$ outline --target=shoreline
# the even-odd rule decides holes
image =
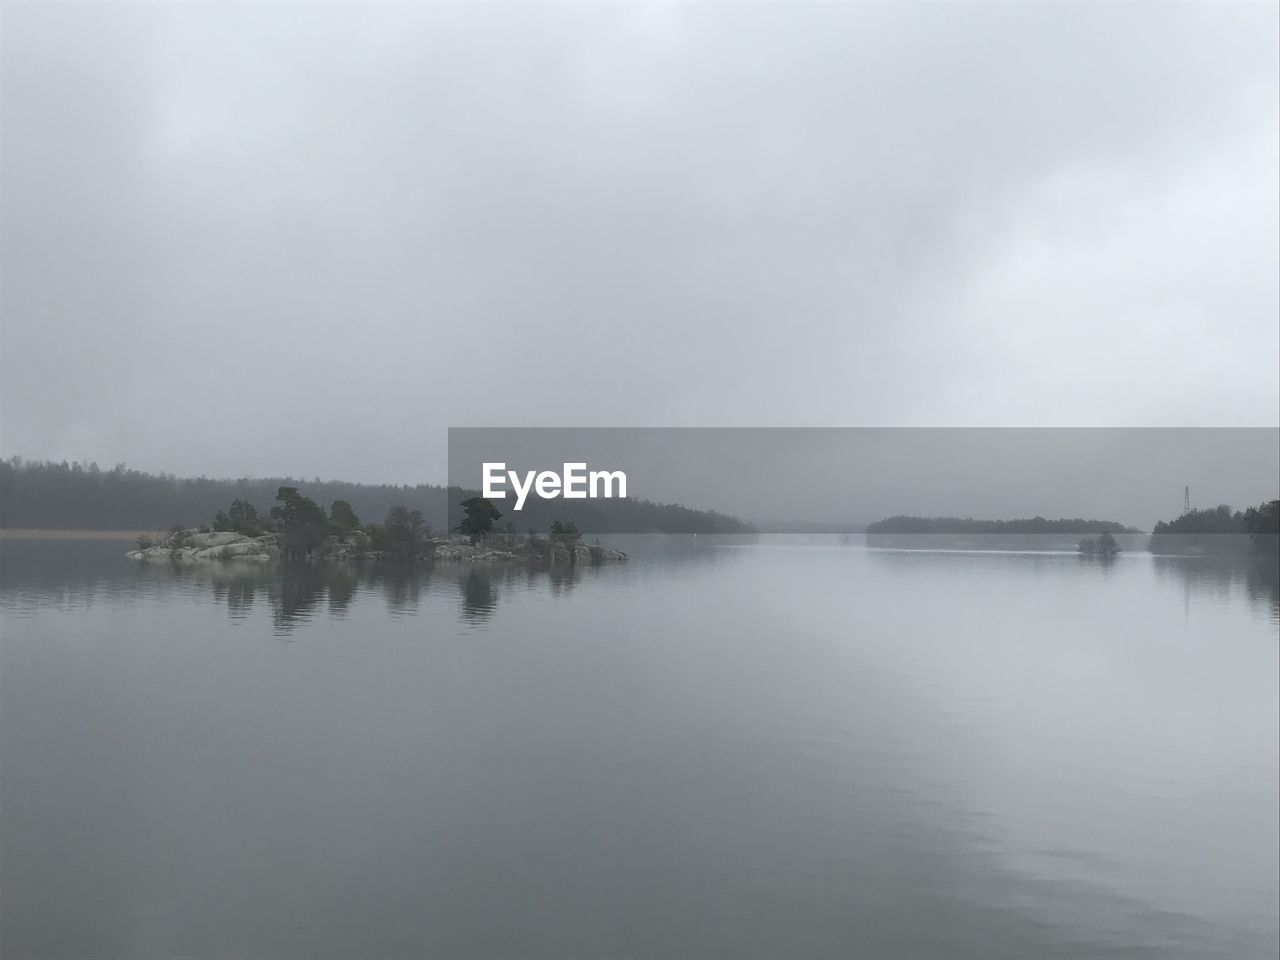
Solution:
[[[297,544],[297,530],[251,536],[233,531],[206,531],[185,529],[157,538],[140,538],[136,549],[126,552],[128,558],[143,563],[274,563],[300,561],[311,563],[411,563],[419,560],[430,561],[588,563],[625,560],[627,554],[595,544],[572,543],[532,537],[467,544],[465,537],[431,537],[416,532],[411,540],[387,540],[376,545],[369,533],[358,529],[344,533],[331,532],[320,542]]]
[[[156,530],[99,530],[77,529],[35,528],[0,528],[0,540],[77,540],[130,542],[145,534],[156,535]]]

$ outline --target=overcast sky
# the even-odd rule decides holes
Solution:
[[[8,4],[3,7],[1,454],[117,462],[186,474],[319,476],[372,481],[442,481],[447,426],[497,425],[1273,425],[1280,421],[1280,80],[1276,4],[704,5]]]

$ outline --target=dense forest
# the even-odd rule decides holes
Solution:
[[[1082,519],[1047,519],[1043,517],[1003,520],[976,520],[971,518],[903,516],[899,515],[869,524],[866,529],[867,534],[982,534],[993,535],[1030,534],[1137,533],[1141,531],[1110,520]]]
[[[1274,559],[1280,546],[1280,500],[1272,500],[1243,511],[1235,511],[1228,505],[1186,511],[1174,520],[1158,522],[1152,530],[1150,551],[1160,553],[1206,552],[1211,553],[1251,553]]]
[[[245,501],[262,514],[268,514],[280,487],[291,487],[323,506],[345,500],[361,518],[384,518],[397,506],[420,511],[432,528],[441,532],[456,524],[458,505],[476,492],[434,485],[375,485],[292,478],[217,479],[180,477],[132,470],[121,464],[105,470],[94,464],[13,459],[0,460],[0,528],[115,530],[148,530],[203,526],[235,500]],[[748,533],[751,526],[727,515],[640,500],[544,501],[531,498],[520,513],[505,509],[498,528],[546,532],[556,520],[574,523],[581,532]]]

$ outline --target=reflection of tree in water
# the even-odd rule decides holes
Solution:
[[[218,600],[224,600],[228,605],[230,616],[234,619],[242,619],[249,613],[259,592],[270,594],[270,585],[274,579],[274,572],[265,572],[259,569],[244,567],[236,567],[225,575],[217,575],[223,572],[218,570],[211,578],[213,595]]]
[[[563,595],[596,570],[588,566],[563,564],[548,567],[519,564],[488,565],[479,563],[399,565],[395,564],[358,566],[292,564],[272,565],[204,565],[177,570],[171,574],[196,583],[209,582],[216,600],[226,603],[232,619],[244,619],[260,597],[267,601],[277,633],[285,633],[312,619],[326,604],[329,616],[343,617],[364,590],[382,594],[393,617],[415,614],[433,579],[446,587],[450,581],[457,585],[461,619],[477,625],[491,619],[504,589],[549,590],[553,596]]]
[[[330,568],[327,588],[329,611],[331,615],[340,616],[345,614],[359,588],[360,576],[355,568],[339,566]]]
[[[1269,607],[1273,619],[1280,619],[1280,562],[1269,558],[1192,556],[1157,556],[1152,557],[1157,571],[1161,576],[1180,580],[1187,597],[1206,597],[1228,602],[1236,591],[1241,591],[1256,605]]]
[[[491,617],[498,604],[504,590],[518,589],[522,586],[530,592],[549,588],[552,595],[559,595],[569,590],[584,577],[584,567],[565,564],[549,566],[516,564],[502,564],[494,566],[482,564],[449,565],[459,590],[462,607],[461,613],[464,620],[473,623],[483,623]]]
[[[504,591],[518,590],[522,587],[529,592],[550,588],[552,595],[558,595],[568,590],[584,576],[583,567],[564,564],[551,566],[518,564],[476,564],[447,565],[457,583],[462,606],[461,614],[464,620],[473,623],[483,623],[492,616]]]
[[[329,616],[342,617],[359,602],[360,593],[382,594],[393,615],[414,615],[433,578],[447,594],[456,585],[461,618],[479,624],[491,618],[505,591],[561,595],[610,568],[589,565],[508,563],[491,565],[481,563],[354,566],[227,562],[189,564],[139,563],[123,556],[127,543],[116,541],[6,541],[0,549],[0,601],[9,604],[87,604],[102,596],[161,596],[177,588],[186,595],[211,596],[218,605],[225,603],[230,620],[241,621],[269,613],[278,633],[286,633],[327,608]]]
[[[493,586],[491,571],[477,564],[470,564],[459,573],[458,581],[462,598],[462,617],[468,621],[475,623],[487,621],[496,607],[497,596]]]
[[[1082,564],[1090,564],[1099,567],[1105,572],[1110,572],[1115,565],[1117,560],[1117,554],[1113,553],[1105,553],[1099,552],[1090,554],[1081,552],[1077,554]]]
[[[428,567],[424,565],[405,565],[389,564],[375,570],[372,579],[380,583],[385,594],[388,606],[393,614],[400,615],[416,611],[419,605],[422,592],[429,582],[430,576]]]
[[[558,596],[569,592],[582,579],[584,566],[577,564],[558,564],[550,567],[547,573],[552,594]]]
[[[277,628],[282,629],[309,619],[320,600],[325,595],[334,568],[294,563],[285,563],[280,566],[277,601],[274,612],[274,617]]]
[[[239,564],[198,566],[177,571],[178,575],[198,581],[208,578],[215,600],[226,601],[231,618],[240,620],[246,616],[259,596],[265,598],[270,605],[273,622],[277,632],[288,632],[297,624],[309,620],[326,596],[330,613],[336,615],[344,613],[359,589],[359,572],[353,569],[336,566],[319,566],[287,562],[278,566]]]
[[[418,566],[367,566],[363,568],[339,564],[284,563],[277,566],[219,565],[201,566],[178,571],[178,575],[200,580],[209,578],[215,599],[226,602],[231,616],[237,619],[244,617],[258,596],[265,597],[271,606],[272,617],[277,631],[287,633],[296,625],[310,620],[325,600],[330,616],[340,617],[346,614],[362,589],[376,589],[383,593],[393,614],[411,613],[416,610],[423,590],[429,580],[429,568]]]
[[[1260,605],[1269,603],[1272,619],[1280,622],[1280,558],[1268,558],[1258,560],[1251,564],[1246,582],[1246,589],[1251,600],[1256,604]]]

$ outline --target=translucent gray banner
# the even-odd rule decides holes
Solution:
[[[1229,504],[1233,512],[1280,496],[1280,430],[1273,428],[972,429],[778,428],[452,428],[449,437],[450,526],[455,529],[463,518],[462,501],[485,490],[506,529],[546,531],[554,521],[571,522],[584,534],[663,532],[694,533],[861,531],[888,533],[1020,533],[1026,528],[972,525],[950,532],[939,517],[990,521],[1061,520],[1061,534],[1096,533],[1104,526],[1143,532],[1192,510]],[[937,522],[914,527],[905,517]]]

